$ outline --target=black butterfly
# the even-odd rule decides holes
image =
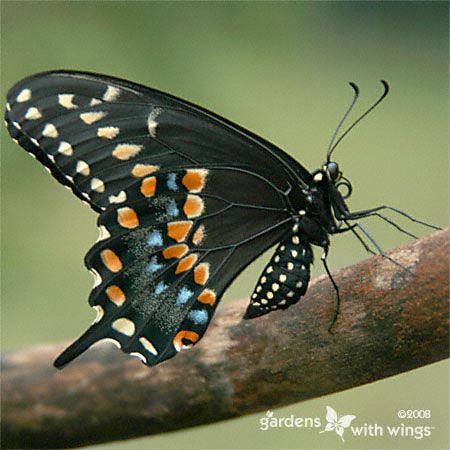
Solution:
[[[86,255],[85,263],[96,280],[88,302],[98,311],[97,319],[87,331],[57,358],[54,366],[61,368],[99,340],[110,339],[125,352],[138,357],[147,365],[152,366],[195,344],[202,337],[225,289],[250,262],[275,243],[280,243],[258,282],[245,315],[249,319],[295,304],[307,290],[313,258],[311,243],[323,248],[325,269],[330,235],[351,230],[364,243],[356,228],[367,234],[360,224],[348,222],[372,215],[380,215],[379,210],[392,208],[386,206],[350,213],[344,200],[351,192],[351,186],[331,157],[334,148],[353,126],[387,95],[388,84],[381,98],[334,143],[338,131],[358,97],[357,87],[351,83],[355,91],[354,99],[333,137],[324,165],[312,174],[280,149],[248,131],[204,109],[165,93],[116,78],[81,72],[59,71],[34,75],[19,82],[8,92],[5,118],[9,133],[15,141],[46,166],[54,177],[99,214],[100,238]]]

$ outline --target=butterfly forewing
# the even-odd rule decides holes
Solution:
[[[99,313],[92,327],[58,358],[56,364],[59,368],[101,339],[113,339],[125,352],[133,354],[149,365],[153,365],[196,343],[204,334],[222,293],[243,268],[269,247],[282,239],[292,226],[292,215],[306,204],[301,188],[311,182],[311,175],[284,152],[261,138],[206,110],[161,92],[125,81],[99,75],[75,72],[50,72],[23,79],[8,92],[5,118],[11,136],[50,170],[53,175],[101,215],[99,219],[100,239],[86,255],[85,262],[96,281],[88,301]]]

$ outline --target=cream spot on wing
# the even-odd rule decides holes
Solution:
[[[133,176],[138,177],[143,177],[159,170],[160,166],[155,165],[141,164],[136,164],[133,168],[131,172]]]
[[[71,183],[73,183],[74,180],[72,179],[74,178],[68,175],[66,175],[65,178]]]
[[[31,142],[35,145],[39,147],[39,142],[34,138],[30,138]]]
[[[102,111],[97,111],[93,112],[80,113],[80,118],[84,123],[89,125],[99,120],[100,120],[107,115],[107,113]]]
[[[58,97],[58,103],[62,106],[67,109],[73,109],[79,107],[73,103],[74,95],[75,94],[59,94]]]
[[[130,355],[131,356],[135,357],[142,361],[143,363],[147,363],[147,358],[146,360],[145,356],[138,352],[131,352]]]
[[[104,315],[104,309],[99,305],[95,305],[94,304],[93,309],[96,310],[96,317],[92,324],[98,323],[103,317]]]
[[[89,271],[93,277],[94,279],[94,283],[93,287],[95,288],[101,284],[102,283],[102,279],[99,273],[95,269],[91,268]]]
[[[82,175],[87,176],[90,174],[90,168],[88,164],[84,161],[83,160],[79,160],[77,163],[76,168],[76,172]]]
[[[115,320],[112,324],[112,328],[116,331],[129,337],[133,335],[135,331],[135,324],[130,320],[126,318],[120,318]]]
[[[25,115],[25,118],[29,120],[36,120],[42,117],[42,115],[40,111],[36,108],[34,107],[30,107],[27,111]]]
[[[158,353],[156,349],[152,343],[146,338],[145,337],[141,337],[140,336],[139,341],[145,349],[157,357]]]
[[[49,160],[53,163],[55,163],[55,159],[53,155],[51,154],[49,154],[47,155]]]
[[[47,137],[56,138],[58,137],[58,132],[56,128],[53,124],[49,123],[47,124],[46,124],[42,133],[42,135]]]
[[[156,120],[157,116],[162,112],[161,108],[154,108],[151,112],[148,117],[147,124],[149,132],[151,137],[155,138],[156,136],[156,132],[158,124]]]
[[[59,143],[58,151],[59,153],[65,155],[65,156],[69,156],[73,154],[73,149],[70,143],[63,141]]]
[[[14,121],[12,122],[14,127],[19,130],[21,130],[21,125],[17,122]]]
[[[92,98],[90,102],[90,106],[94,106],[98,105],[102,103],[102,101],[96,98]]]
[[[105,226],[103,225],[102,225],[97,229],[99,230],[99,234],[98,238],[96,242],[98,242],[107,239],[111,236],[109,232]]]
[[[98,178],[92,178],[91,183],[91,189],[94,191],[101,193],[105,191],[105,186],[103,182],[103,181]]]
[[[7,101],[6,105],[6,109],[8,112],[11,111],[11,107],[9,103]]]
[[[280,274],[279,279],[279,281],[283,283],[287,280],[287,276],[284,274]]]
[[[29,89],[23,89],[18,95],[16,99],[17,102],[22,103],[28,101],[31,97],[31,90]]]
[[[133,157],[137,155],[142,149],[143,147],[142,145],[128,144],[124,143],[126,144],[118,144],[113,151],[112,154],[114,157],[120,160],[128,160]]]
[[[111,338],[103,338],[95,343],[95,344],[104,343],[110,343],[117,347],[119,349],[121,348],[121,344],[116,340]]]
[[[117,204],[126,201],[127,197],[125,191],[121,191],[116,195],[110,195],[109,198],[109,202],[113,204]]]
[[[120,93],[120,89],[119,89],[116,87],[109,85],[106,90],[102,98],[103,98],[104,101],[109,101],[107,102],[115,101],[118,97]]]
[[[97,136],[101,138],[113,139],[114,138],[119,134],[120,129],[117,127],[108,126],[110,127],[104,127],[98,128],[97,132]]]

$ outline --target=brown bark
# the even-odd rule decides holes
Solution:
[[[204,338],[197,346],[158,366],[150,369],[108,345],[97,346],[61,372],[53,368],[52,361],[66,344],[53,344],[5,353],[2,357],[3,375],[2,448],[54,448],[79,446],[164,432],[212,422],[281,406],[354,387],[416,368],[449,357],[448,331],[449,233],[448,229],[394,251],[389,255],[413,271],[415,277],[378,256],[336,272],[334,276],[341,290],[342,302],[341,311],[332,335],[326,330],[334,309],[334,290],[325,275],[312,281],[305,299],[285,312],[276,312],[252,321],[241,321],[248,300],[244,299],[222,305]]]

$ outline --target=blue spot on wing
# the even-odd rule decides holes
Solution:
[[[155,247],[159,247],[163,245],[163,239],[160,231],[156,230],[153,230],[147,237],[147,244],[150,246]]]
[[[174,173],[169,173],[168,175],[166,184],[168,188],[169,189],[173,191],[178,191],[178,187],[176,181],[176,174]]]
[[[166,207],[167,214],[171,216],[172,217],[176,217],[179,215],[179,211],[177,207],[176,203],[174,199],[170,199],[167,204]]]
[[[163,264],[159,264],[156,256],[153,256],[147,266],[146,269],[148,272],[152,273],[156,272],[164,267]]]
[[[182,305],[184,304],[192,297],[193,293],[192,291],[185,287],[182,287],[179,292],[177,296],[176,304],[178,305]]]
[[[206,311],[202,310],[193,310],[189,312],[188,317],[191,320],[196,324],[203,324],[207,323],[208,319],[208,314]]]
[[[163,291],[167,289],[167,285],[164,282],[160,281],[156,286],[154,291],[156,295],[158,295],[162,293]]]

